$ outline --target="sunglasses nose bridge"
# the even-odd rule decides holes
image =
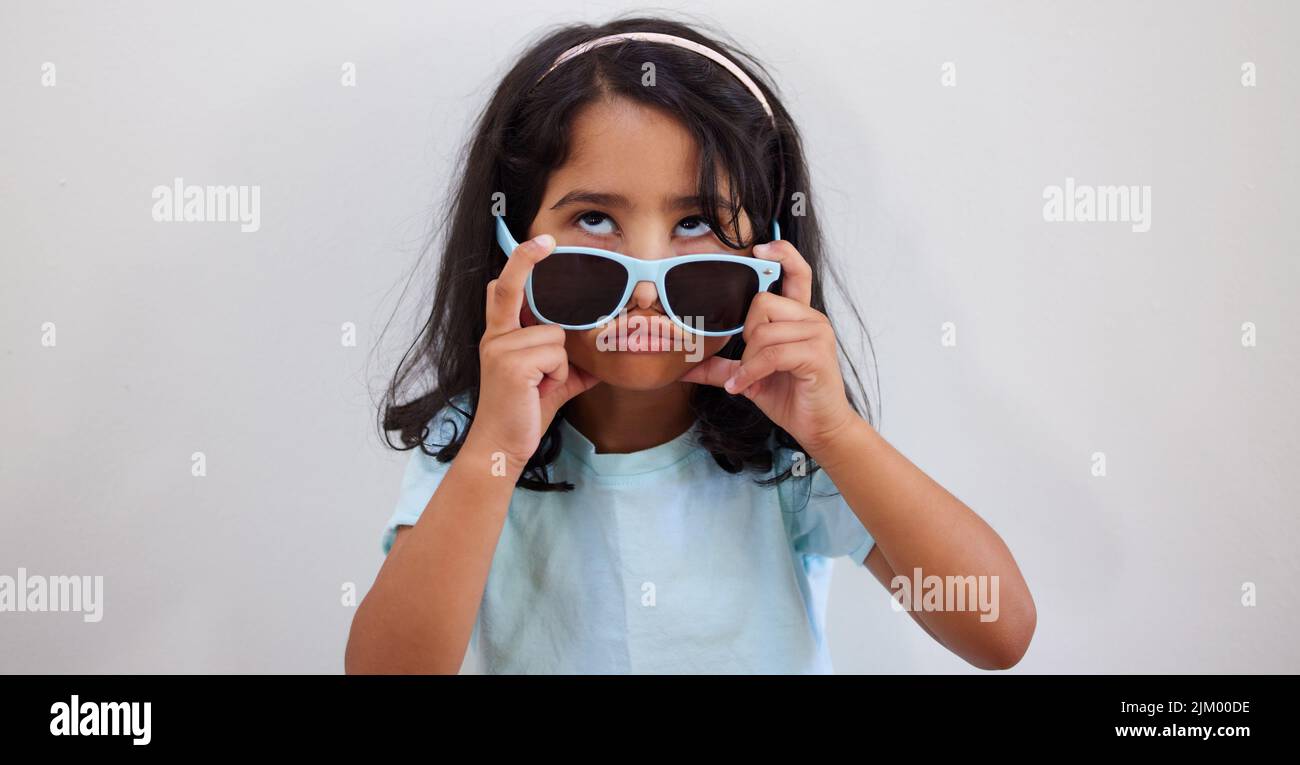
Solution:
[[[659,273],[658,261],[637,259],[628,264],[628,268],[632,285],[632,292],[644,291],[643,284],[648,283],[657,294],[658,288],[657,282]]]
[[[660,271],[660,261],[652,260],[647,260],[635,259],[629,265],[629,269],[634,286],[640,282],[647,281],[652,283],[656,282],[658,276]]]

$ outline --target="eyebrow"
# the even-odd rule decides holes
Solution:
[[[588,204],[618,209],[630,209],[635,207],[626,196],[616,193],[595,191],[583,189],[576,189],[567,193],[549,209],[555,210],[567,206],[579,204]],[[701,201],[699,195],[690,195],[674,196],[668,195],[663,200],[664,209],[673,210],[681,210],[701,207]]]

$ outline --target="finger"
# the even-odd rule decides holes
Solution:
[[[767,346],[820,338],[823,332],[829,332],[829,325],[810,321],[777,321],[757,325],[752,332],[740,359],[741,363],[747,362],[758,354]]]
[[[556,325],[538,324],[511,331],[488,339],[494,352],[506,353],[531,347],[554,344],[563,345],[566,340],[566,333],[564,329]]]
[[[562,388],[566,385],[571,371],[571,367],[567,362],[567,354],[565,363],[559,365],[548,372],[538,385],[539,396],[544,399],[550,396],[552,391],[557,388]]]
[[[712,356],[703,362],[694,366],[677,380],[702,384],[718,387],[722,387],[726,380],[731,377],[735,370],[740,365],[740,361],[717,356]]]
[[[799,378],[806,378],[810,370],[815,369],[820,359],[821,351],[815,344],[804,342],[794,342],[767,346],[748,360],[744,361],[736,371],[735,376],[723,386],[730,393],[742,393],[746,388],[776,372],[788,372]]]
[[[805,305],[810,305],[812,293],[812,268],[792,244],[786,240],[779,240],[755,246],[752,252],[759,258],[776,261],[781,264],[781,295]]]
[[[546,392],[541,394],[544,410],[549,422],[561,406],[571,399],[600,383],[600,379],[594,375],[578,366],[569,363],[567,377],[563,384],[548,385]]]
[[[754,330],[762,323],[792,321],[827,322],[825,315],[807,305],[786,297],[766,292],[756,295],[751,304],[745,320],[742,336],[746,343],[750,342]]]
[[[549,344],[535,346],[511,352],[510,356],[505,361],[505,368],[523,376],[533,385],[540,385],[546,378],[566,374],[567,354],[563,346]]]
[[[533,266],[551,252],[555,246],[555,239],[548,234],[542,234],[521,244],[513,251],[500,275],[487,284],[487,334],[495,336],[520,327],[520,311],[523,304],[525,284]]]

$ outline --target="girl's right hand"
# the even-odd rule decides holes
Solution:
[[[521,327],[520,316],[524,298],[526,280],[534,265],[548,255],[555,247],[555,238],[544,234],[520,244],[513,252],[499,277],[486,284],[486,330],[479,345],[480,365],[480,386],[478,406],[467,439],[481,445],[489,452],[503,452],[513,468],[522,469],[538,448],[541,438],[561,406],[570,399],[594,386],[600,380],[588,372],[569,363],[565,346],[565,329],[549,324]]]

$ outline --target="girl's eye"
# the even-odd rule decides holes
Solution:
[[[575,221],[584,232],[598,236],[609,235],[614,233],[613,219],[604,213],[596,211],[588,211],[579,215]],[[707,235],[712,230],[702,216],[691,216],[682,220],[674,230],[674,236],[678,236],[691,238]]]
[[[593,211],[589,211],[579,215],[576,221],[579,226],[586,232],[595,235],[607,235],[613,233],[612,226],[612,219],[604,213]]]
[[[677,228],[684,233],[679,233],[675,232],[675,235],[689,237],[696,237],[708,234],[711,230],[708,223],[700,216],[691,216],[679,223]]]

